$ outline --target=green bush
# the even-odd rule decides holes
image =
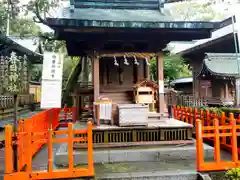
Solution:
[[[220,109],[224,112],[228,112],[229,114],[229,112],[236,113],[240,112],[240,108],[227,107],[223,107]]]
[[[240,168],[235,168],[228,170],[225,175],[228,180],[240,180]]]
[[[226,116],[229,116],[230,113],[233,113],[235,118],[238,118],[240,112],[240,108],[238,107],[222,107],[221,109],[224,113],[225,111]]]
[[[216,107],[212,107],[204,106],[205,107],[200,107],[199,110],[203,110],[205,112],[207,110],[211,113],[216,113],[217,116],[221,116],[222,110],[221,109]]]

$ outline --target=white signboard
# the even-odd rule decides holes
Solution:
[[[41,108],[43,109],[56,108],[60,108],[61,106],[62,86],[62,80],[63,62],[63,58],[61,58],[58,54],[50,52],[46,52],[45,54],[44,52],[44,57],[42,74],[41,95]]]
[[[50,52],[47,52],[45,53],[44,54],[43,68],[42,75],[42,79],[53,80],[62,80],[63,61],[63,57],[62,59],[59,54],[54,53]]]
[[[61,81],[43,80],[42,79],[41,90],[41,107],[42,109],[55,108],[61,108],[61,102],[62,90],[62,85]]]

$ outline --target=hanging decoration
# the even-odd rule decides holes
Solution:
[[[124,56],[124,63],[125,65],[129,65],[128,61],[125,55]]]
[[[139,65],[139,61],[138,63],[136,56],[134,56],[134,64],[138,66]]]
[[[149,64],[147,57],[145,57],[146,64],[149,66],[150,66],[150,62]]]
[[[119,65],[117,61],[116,56],[114,56],[114,64],[115,66],[119,66]]]

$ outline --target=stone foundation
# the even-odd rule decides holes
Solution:
[[[167,161],[196,160],[196,151],[195,144],[190,145],[182,146],[180,145],[174,145],[158,147],[147,147],[125,148],[112,148],[100,150],[93,150],[94,158],[94,163],[108,163],[131,162],[137,162],[150,161],[154,162],[161,161]],[[58,150],[56,154],[56,158],[55,161],[56,165],[68,165],[68,159],[67,144],[63,144]],[[87,150],[74,150],[74,160],[75,164],[87,164]],[[204,149],[205,159],[213,159],[214,149],[208,145],[204,145]]]

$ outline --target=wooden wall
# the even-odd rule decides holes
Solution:
[[[124,63],[124,59],[122,58],[117,58],[117,63],[118,61],[119,66],[115,66],[114,63],[114,59],[112,58],[102,58],[99,63],[100,69],[100,91],[102,91],[112,89],[118,89],[131,90],[136,82],[136,81],[144,79],[144,67],[146,64],[145,60],[138,60],[139,65],[135,65],[134,63],[134,59],[132,58],[127,58],[128,60],[129,65],[125,65]]]

